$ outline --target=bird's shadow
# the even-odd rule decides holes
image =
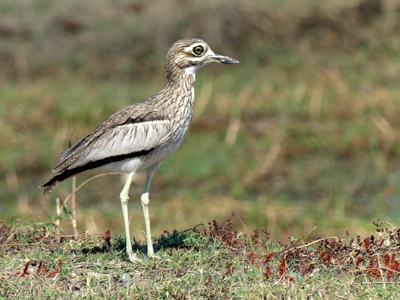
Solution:
[[[189,237],[189,231],[197,232],[197,228],[194,228],[179,232],[175,229],[171,234],[169,231],[165,231],[154,241],[153,246],[155,253],[161,250],[170,249],[175,249],[192,248],[192,246],[185,244],[185,240]],[[88,247],[82,248],[81,253],[84,254],[91,254],[104,253],[114,251],[125,253],[126,251],[126,241],[125,237],[121,235],[116,237],[113,242],[109,239],[105,239],[100,246],[98,245],[92,247]],[[137,242],[135,238],[133,238],[132,249],[135,252],[139,252],[147,256],[147,244]]]

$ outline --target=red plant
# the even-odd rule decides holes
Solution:
[[[376,256],[372,256],[370,259],[369,263],[366,269],[366,273],[367,272],[369,276],[374,277],[378,280],[382,280],[382,278],[381,274],[379,270],[379,265],[377,261],[377,257]],[[376,265],[375,263],[376,261]]]
[[[104,240],[106,244],[110,244],[111,239],[111,235],[110,230],[107,230],[102,237],[103,241]]]
[[[269,266],[265,267],[267,268],[266,272],[264,274],[266,280],[268,280],[271,274],[271,267]]]
[[[253,266],[254,265],[255,259],[255,257],[254,252],[251,252],[250,255],[250,262]]]
[[[226,262],[226,266],[227,272],[226,270],[225,276],[232,275],[233,275],[234,269],[235,271],[235,269],[234,265],[231,269],[230,264],[231,266],[230,262]]]
[[[283,277],[284,277],[286,270],[286,261],[285,257],[282,257],[282,259],[281,264],[279,268],[280,272],[280,276]]]
[[[49,276],[46,277],[53,277],[58,273],[60,273],[62,268],[62,264],[61,259],[58,259],[58,266],[57,270],[54,271],[47,275]]]
[[[270,261],[274,255],[274,252],[272,252],[268,254],[265,259],[264,264],[269,263],[267,262],[271,262]]]
[[[325,250],[323,251],[322,251],[319,257],[319,259],[323,261],[326,265],[328,268],[332,260],[332,257],[329,250]]]
[[[31,261],[28,261],[25,266],[22,272],[18,272],[13,276],[20,275],[20,277],[24,277],[25,275],[29,275],[31,274],[27,271],[28,269],[28,267]]]
[[[38,268],[36,273],[39,274],[41,268],[43,263],[43,261],[42,259],[39,263]]]
[[[400,262],[396,260],[395,259],[395,254],[393,253],[391,257],[387,254],[384,255],[384,263],[385,267],[389,269],[387,272],[387,281],[389,281],[393,278],[396,273],[398,274],[400,271]]]
[[[365,248],[367,253],[370,254],[371,254],[369,242],[370,240],[370,238],[368,237],[363,240],[364,245],[364,249]]]
[[[359,264],[364,261],[363,257],[359,257],[356,262],[356,269],[359,269]]]

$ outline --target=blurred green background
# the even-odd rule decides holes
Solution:
[[[42,197],[37,187],[52,175],[51,170],[64,150],[91,131],[111,113],[158,92],[164,86],[163,61],[170,46],[181,37],[199,37],[207,41],[215,52],[237,58],[242,63],[232,66],[211,65],[200,70],[197,76],[195,113],[191,129],[180,149],[158,170],[152,184],[150,211],[154,237],[166,230],[183,230],[215,218],[221,222],[233,212],[240,218],[238,229],[244,231],[265,228],[277,239],[298,236],[315,226],[313,234],[318,236],[349,233],[368,234],[376,218],[396,224],[400,222],[399,118],[400,98],[400,4],[396,1],[361,0],[355,1],[334,0],[270,1],[257,0],[231,1],[212,0],[196,1],[73,0],[65,1],[31,0],[1,0],[0,8],[0,218],[7,222],[15,212],[18,218],[47,221],[56,217],[55,198],[65,199],[72,189],[71,180],[64,181],[51,195]],[[101,177],[84,186],[77,194],[77,229],[99,234],[110,228],[114,235],[124,234],[119,195],[124,183],[123,175]],[[142,240],[144,227],[140,199],[145,177],[138,175],[131,190],[130,210],[133,235]],[[61,223],[65,233],[72,233],[68,218]],[[77,176],[78,185],[96,173]]]

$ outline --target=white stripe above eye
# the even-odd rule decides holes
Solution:
[[[192,53],[193,55],[192,49],[198,46],[200,46],[204,48],[205,49],[207,49],[207,46],[201,43],[197,43],[199,44],[193,44],[184,48],[184,51],[190,53]]]

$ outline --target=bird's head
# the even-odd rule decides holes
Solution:
[[[215,54],[206,42],[200,39],[195,38],[191,39],[183,39],[174,43],[167,55],[164,67],[167,78],[172,76],[178,69],[183,70],[186,74],[194,76],[199,68],[211,63],[235,64],[240,62],[230,57],[217,54]]]

